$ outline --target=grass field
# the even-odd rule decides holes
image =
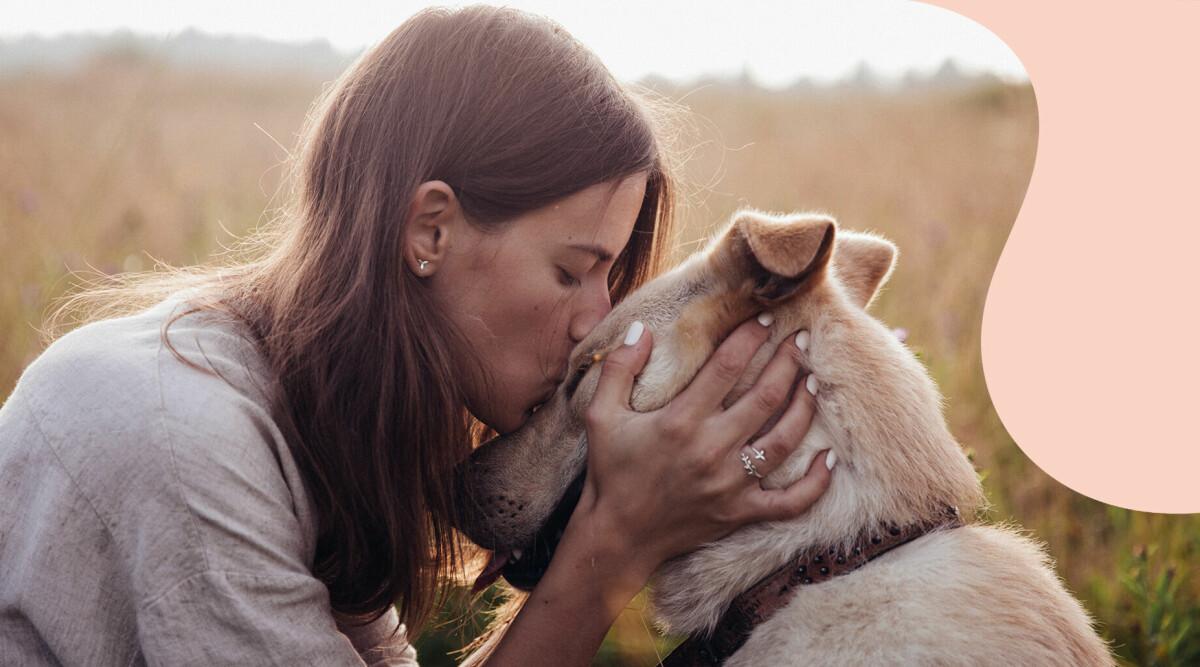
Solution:
[[[1021,203],[1034,163],[1038,128],[1035,98],[1029,86],[979,81],[971,84],[886,91],[847,88],[770,91],[733,83],[657,88],[691,109],[690,142],[697,146],[687,169],[693,187],[681,241],[684,255],[741,205],[778,210],[810,209],[831,213],[847,228],[875,230],[900,247],[899,267],[873,312],[891,326],[902,327],[948,397],[946,418],[985,476],[993,520],[1018,522],[1047,545],[1069,587],[1097,617],[1101,631],[1129,664],[1200,664],[1200,575],[1193,566],[1200,551],[1200,517],[1142,514],[1105,506],[1067,490],[1036,468],[1010,439],[990,403],[980,363],[980,320],[990,277]],[[288,147],[322,81],[300,75],[258,76],[176,69],[136,59],[107,58],[74,73],[13,75],[0,80],[0,381],[0,400],[9,394],[21,371],[44,347],[39,330],[48,305],[72,285],[71,272],[142,270],[159,260],[178,265],[206,261],[269,216]],[[650,666],[664,641],[655,634],[638,601],[620,618],[597,663]],[[432,665],[459,638],[449,629],[434,629],[421,638],[423,655]]]

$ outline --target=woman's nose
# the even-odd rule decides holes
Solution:
[[[611,303],[606,283],[603,290],[598,289],[585,300],[574,315],[570,323],[568,332],[573,342],[577,343],[585,338],[607,315],[611,310]]]

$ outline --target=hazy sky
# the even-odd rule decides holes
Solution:
[[[865,60],[875,72],[897,76],[912,68],[931,70],[951,57],[966,71],[988,70],[1007,77],[1025,78],[1023,67],[1007,46],[983,27],[948,10],[909,0],[568,0],[513,0],[501,3],[551,16],[595,51],[618,77],[633,79],[652,73],[686,79],[708,73],[737,74],[747,67],[761,83],[784,86],[803,76],[826,80],[850,74]],[[354,51],[376,42],[416,10],[428,4],[466,4],[458,2],[431,3],[414,0],[327,2],[271,0],[209,0],[205,2],[81,0],[6,0],[0,10],[0,37],[9,38],[31,33],[48,36],[69,32],[108,31],[122,28],[163,35],[194,27],[206,32],[257,35],[288,42],[324,38],[341,50]]]

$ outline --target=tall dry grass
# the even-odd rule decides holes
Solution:
[[[895,241],[901,250],[897,272],[873,311],[891,326],[902,327],[948,397],[946,417],[983,472],[995,520],[1018,522],[1046,543],[1068,585],[1093,612],[1124,658],[1135,664],[1183,664],[1200,654],[1200,635],[1189,623],[1199,621],[1200,582],[1191,566],[1200,550],[1200,521],[1194,516],[1149,515],[1111,508],[1070,492],[1038,470],[1009,438],[988,399],[980,361],[979,330],[987,286],[1031,175],[1037,140],[1037,111],[1030,87],[979,81],[973,85],[885,92],[852,88],[774,92],[734,83],[658,89],[691,109],[694,152],[687,174],[696,186],[685,215],[681,255],[692,249],[739,206],[827,211],[848,228],[876,230]],[[110,58],[73,73],[21,75],[0,80],[0,381],[0,398],[8,396],[21,371],[43,348],[39,331],[48,305],[74,282],[71,273],[148,269],[156,259],[177,265],[206,261],[268,217],[286,153],[301,122],[322,83],[314,78],[173,70],[146,60]],[[620,618],[597,662],[605,664],[652,664],[667,640],[655,635],[638,601]],[[464,640],[447,628],[433,628],[422,638],[423,658],[437,665],[448,647]]]

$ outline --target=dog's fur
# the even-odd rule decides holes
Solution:
[[[778,346],[802,328],[812,334],[807,352],[790,347],[819,383],[816,412],[809,433],[793,455],[761,481],[765,487],[783,487],[800,478],[821,449],[838,454],[830,488],[818,502],[796,519],[747,526],[694,552],[665,563],[656,574],[652,600],[657,620],[670,633],[709,633],[733,598],[804,550],[820,546],[845,547],[882,524],[908,525],[936,517],[948,504],[957,506],[969,525],[934,532],[895,549],[844,576],[799,589],[788,604],[759,627],[727,664],[1112,664],[1112,658],[1081,605],[1066,592],[1042,549],[1010,528],[982,525],[971,519],[983,497],[977,474],[945,426],[939,393],[919,361],[864,309],[891,272],[896,248],[876,236],[837,231],[833,219],[812,215],[774,216],[746,210],[705,251],[628,297],[572,354],[571,368],[578,370],[522,430],[478,448],[472,457],[471,505],[476,511],[463,528],[479,544],[498,550],[527,547],[587,460],[583,414],[600,376],[593,358],[619,346],[630,323],[640,319],[654,334],[653,352],[634,388],[630,405],[639,412],[660,408],[685,387],[724,337],[744,320],[767,308],[777,316],[772,334],[726,401],[727,405],[746,392]]]

